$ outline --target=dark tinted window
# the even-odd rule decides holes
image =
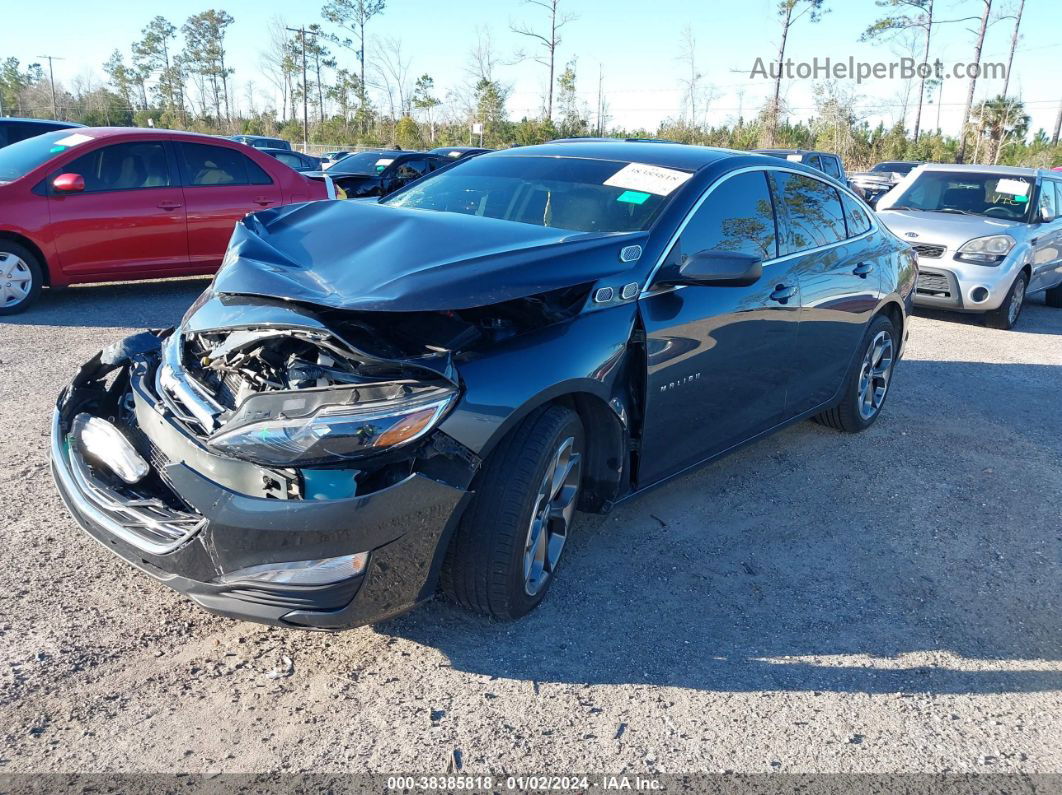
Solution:
[[[132,142],[103,147],[74,160],[60,169],[64,173],[80,174],[85,180],[85,192],[95,192],[139,189],[168,186],[172,183],[164,146],[161,142]]]
[[[696,212],[682,233],[679,244],[681,254],[689,255],[706,250],[736,251],[760,256],[767,259],[776,257],[776,227],[772,203],[764,171],[755,171],[736,175],[726,180],[716,187]]]
[[[229,148],[181,142],[178,146],[182,156],[185,184],[197,186],[210,186],[256,184],[270,184],[272,180],[257,164],[239,152]]]
[[[843,203],[848,232],[848,237],[854,237],[870,230],[871,224],[867,210],[857,201],[844,193],[840,193]]]
[[[827,174],[838,179],[842,178],[837,158],[829,156],[822,156],[823,169]]]
[[[788,234],[783,244],[783,255],[837,242],[846,238],[844,215],[837,190],[824,182],[809,176],[788,172],[773,172],[781,201],[788,218]]]
[[[294,169],[300,168],[304,166],[302,159],[297,155],[293,153],[279,152],[274,154],[277,160]]]
[[[427,159],[415,159],[402,162],[396,166],[395,177],[399,179],[414,179],[418,178],[428,171]]]
[[[818,170],[823,170],[822,163],[820,159],[817,155],[810,155],[804,160],[805,164],[810,166]]]

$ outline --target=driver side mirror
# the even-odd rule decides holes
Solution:
[[[1057,216],[1053,213],[1049,207],[1041,205],[1038,213],[1037,220],[1041,223],[1049,223],[1056,220]]]
[[[663,269],[655,284],[659,286],[683,285],[698,286],[747,286],[756,283],[762,275],[762,257],[744,253],[719,250],[704,250],[683,258],[682,262]]]
[[[57,176],[52,182],[52,186],[57,192],[66,193],[83,192],[85,189],[85,183],[84,179],[81,175],[74,173],[64,173]]]

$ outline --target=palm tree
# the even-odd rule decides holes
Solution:
[[[977,133],[978,149],[983,138],[988,142],[992,163],[997,164],[1004,145],[1014,140],[1024,139],[1030,125],[1030,117],[1025,113],[1023,104],[1018,100],[1001,95],[982,102],[974,108],[972,121]]]

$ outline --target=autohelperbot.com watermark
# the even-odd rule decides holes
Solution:
[[[938,80],[971,78],[1002,79],[1006,77],[1007,67],[1003,62],[958,62],[948,65],[939,59],[923,62],[906,56],[895,61],[870,62],[858,60],[852,56],[845,58],[815,57],[807,61],[788,59],[781,61],[757,58],[749,73],[750,78],[777,79],[780,75],[782,79],[853,80],[858,84],[869,80],[922,79],[934,79]]]

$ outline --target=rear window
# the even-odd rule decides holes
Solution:
[[[463,160],[385,199],[381,203],[400,207],[466,214],[581,232],[625,232],[647,229],[690,176],[691,172],[654,166],[646,164],[564,157],[487,156]]]
[[[0,182],[15,181],[36,168],[63,153],[94,140],[91,134],[80,132],[78,128],[53,131],[22,140],[0,149]]]

